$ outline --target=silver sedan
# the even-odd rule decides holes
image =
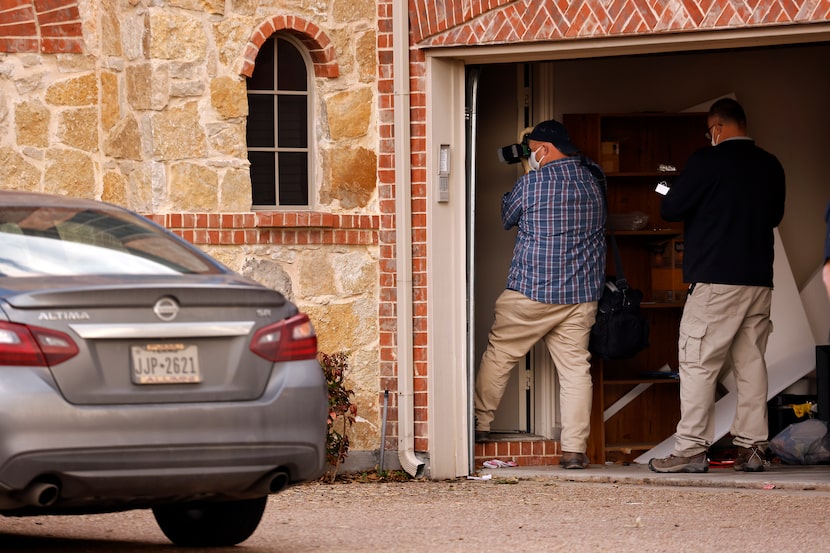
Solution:
[[[108,512],[150,507],[162,531],[176,544],[191,546],[224,546],[242,542],[256,530],[269,496],[293,483],[315,479],[324,472],[327,407],[326,382],[317,358],[317,336],[307,316],[279,293],[242,277],[149,220],[124,209],[95,201],[0,190],[0,514],[12,516]]]

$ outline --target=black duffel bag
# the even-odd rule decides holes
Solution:
[[[624,359],[630,358],[649,346],[649,320],[639,311],[643,295],[641,291],[630,287],[625,279],[620,254],[612,228],[610,238],[617,278],[607,276],[598,305],[596,321],[590,333],[589,349],[593,354],[607,360]],[[607,212],[607,190],[605,175],[583,157],[582,162],[592,173],[599,183],[603,195],[603,199]]]
[[[606,280],[598,306],[596,321],[591,331],[589,348],[592,353],[607,360],[624,359],[632,357],[649,346],[649,321],[640,311],[640,305],[643,295],[641,291],[628,286],[625,280],[610,278]]]

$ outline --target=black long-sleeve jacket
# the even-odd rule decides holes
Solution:
[[[773,287],[774,229],[783,219],[785,199],[785,177],[782,165],[775,156],[757,146],[753,140],[746,138],[732,138],[712,147],[703,148],[692,155],[661,204],[661,216],[667,221],[683,221],[685,227],[683,268],[684,280],[691,283],[711,283]]]

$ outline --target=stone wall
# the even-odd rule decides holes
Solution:
[[[378,401],[378,302],[376,72],[377,17],[375,3],[369,0],[230,0],[79,0],[63,11],[81,20],[64,28],[82,36],[69,47],[22,41],[0,43],[0,115],[0,187],[57,193],[106,200],[149,215],[193,241],[233,269],[284,292],[310,314],[319,334],[321,352],[350,351],[351,375],[361,418],[353,439],[353,449],[377,450],[380,435]],[[310,210],[271,217],[251,212],[251,190],[245,133],[248,112],[245,79],[258,48],[274,31],[290,33],[307,46],[313,79],[313,139],[317,163],[314,178],[314,204]],[[33,21],[45,18],[33,2],[27,12]],[[2,12],[0,24],[14,23],[15,13]]]

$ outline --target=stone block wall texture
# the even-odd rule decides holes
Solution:
[[[353,449],[377,450],[383,390],[391,391],[386,447],[394,449],[398,436],[397,419],[395,199],[392,1],[381,0],[5,0],[0,9],[0,187],[61,193],[102,199],[146,213],[237,270],[282,291],[310,313],[320,335],[321,351],[351,351],[351,376],[362,420],[356,427]],[[427,336],[426,237],[426,84],[424,47],[508,44],[645,34],[820,23],[830,20],[830,0],[488,0],[408,0],[409,43],[412,209],[416,450],[428,452]],[[260,46],[275,32],[289,33],[307,48],[314,77],[314,145],[317,157],[314,204],[310,211],[253,212],[245,138],[247,111],[244,77],[251,75]]]
[[[318,333],[321,352],[350,352],[349,377],[361,419],[354,427],[352,443],[356,450],[377,450],[380,438],[378,324],[378,243],[376,42],[377,26],[375,4],[368,0],[310,2],[299,0],[5,0],[0,11],[0,188],[49,192],[100,199],[142,212],[209,252],[231,268],[283,292],[311,316]],[[251,75],[260,46],[274,33],[285,33],[298,40],[307,51],[311,78],[315,166],[313,204],[309,210],[252,211],[250,174],[245,141],[248,112],[245,77]]]

